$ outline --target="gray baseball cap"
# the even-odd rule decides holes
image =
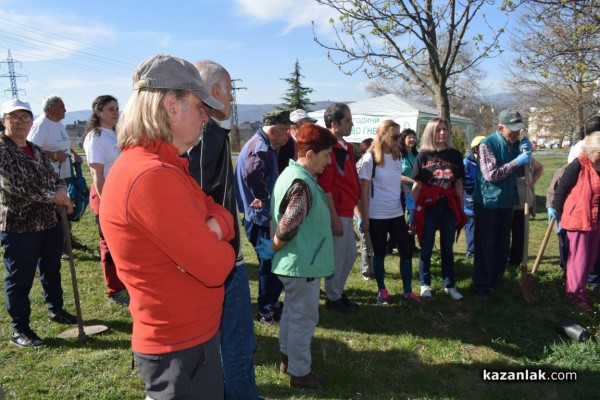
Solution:
[[[214,109],[223,109],[224,105],[211,96],[204,86],[203,82],[197,69],[194,65],[183,59],[171,55],[159,54],[142,61],[138,66],[133,76],[134,86],[134,90],[153,89],[189,90],[208,106]]]

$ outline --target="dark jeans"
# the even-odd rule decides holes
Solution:
[[[434,246],[436,231],[440,231],[441,262],[443,283],[443,288],[453,288],[455,284],[454,262],[453,245],[456,233],[456,225],[453,214],[446,202],[439,201],[435,206],[425,208],[424,227],[421,244],[421,249],[419,257],[420,285],[431,285],[431,274],[430,270],[432,251]]]
[[[224,398],[222,369],[219,353],[219,332],[206,342],[190,348],[165,354],[143,354],[134,352],[134,357],[137,362],[139,372],[144,381],[147,395],[153,399],[213,399],[218,400]]]
[[[464,229],[466,242],[466,249],[469,253],[474,254],[475,250],[474,238],[475,236],[475,217],[473,216],[468,216],[468,219]]]
[[[257,255],[259,262],[259,271],[258,276],[259,290],[257,304],[259,312],[266,313],[277,303],[283,290],[283,285],[271,269],[271,260],[263,260]],[[255,248],[262,238],[270,239],[269,228],[255,224],[244,219],[244,226],[248,240]]]
[[[476,202],[475,207],[475,216],[476,220],[482,222],[475,225],[475,248],[473,278],[473,288],[476,292],[485,293],[492,287],[499,283],[505,271],[510,249],[510,230],[512,225],[513,215],[513,209],[498,209],[494,210],[486,209]]]
[[[59,312],[63,307],[63,293],[60,274],[63,234],[60,218],[55,227],[38,232],[24,233],[0,232],[0,239],[4,254],[3,260],[7,273],[4,283],[5,289],[5,301],[8,312],[12,319],[13,328],[20,331],[29,327],[31,308],[29,298],[29,294],[33,284],[36,268],[39,268],[39,277],[44,293],[44,300],[48,305],[48,309],[53,312]]]
[[[241,264],[233,268],[225,283],[225,295],[220,332],[221,332],[221,355],[225,385],[225,398],[230,400],[239,399],[250,399],[254,400],[258,398],[255,378],[254,361],[254,352],[256,345],[255,335],[253,329],[253,322],[249,283],[245,265]]]
[[[511,240],[510,251],[509,255],[508,264],[513,265],[520,265],[523,260],[524,254],[524,231],[525,221],[524,210],[514,210],[511,228]]]

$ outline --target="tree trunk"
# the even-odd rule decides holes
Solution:
[[[438,117],[445,118],[448,122],[448,124],[451,125],[450,112],[450,104],[448,95],[448,91],[445,84],[440,84],[437,88],[436,86],[435,98],[437,109],[437,113]],[[451,128],[449,125],[449,130]]]

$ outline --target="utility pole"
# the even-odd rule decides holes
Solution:
[[[232,87],[232,99],[231,122],[231,127],[230,134],[231,146],[234,152],[239,152],[241,148],[241,140],[239,130],[239,125],[237,107],[236,93],[238,90],[247,89],[246,87],[236,87],[236,82],[241,82],[241,79],[231,79]]]
[[[0,61],[0,65],[1,64],[7,63],[9,72],[6,74],[0,75],[0,77],[9,77],[11,85],[11,89],[6,89],[5,92],[10,91],[12,95],[12,99],[18,99],[18,91],[24,92],[24,90],[17,88],[16,78],[22,77],[26,77],[26,75],[18,75],[15,73],[14,64],[21,62],[16,61],[12,58],[10,50],[8,50],[8,56],[6,60]]]

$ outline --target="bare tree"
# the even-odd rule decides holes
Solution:
[[[567,6],[559,7],[552,1],[541,0],[522,4],[517,26],[511,46],[519,56],[511,69],[513,73],[513,84],[517,92],[526,97],[538,108],[538,114],[545,120],[554,120],[552,129],[562,132],[582,134],[584,122],[600,105],[599,99],[598,80],[600,76],[600,59],[597,54],[600,49],[600,27],[592,22],[597,15],[590,15],[590,7],[594,5],[598,6],[598,0],[591,3],[586,0],[577,2],[566,1]]]
[[[362,70],[369,78],[399,79],[418,86],[435,100],[438,115],[450,120],[451,108],[449,90],[453,77],[457,77],[480,63],[483,59],[497,55],[501,52],[498,42],[505,25],[498,28],[488,25],[491,35],[487,40],[480,32],[468,37],[467,33],[472,21],[485,5],[494,5],[492,0],[450,0],[443,2],[428,0],[314,0],[336,10],[340,15],[338,19],[330,21],[337,38],[332,44],[326,44],[315,35],[315,41],[328,50],[328,57],[344,72],[350,75]]]

